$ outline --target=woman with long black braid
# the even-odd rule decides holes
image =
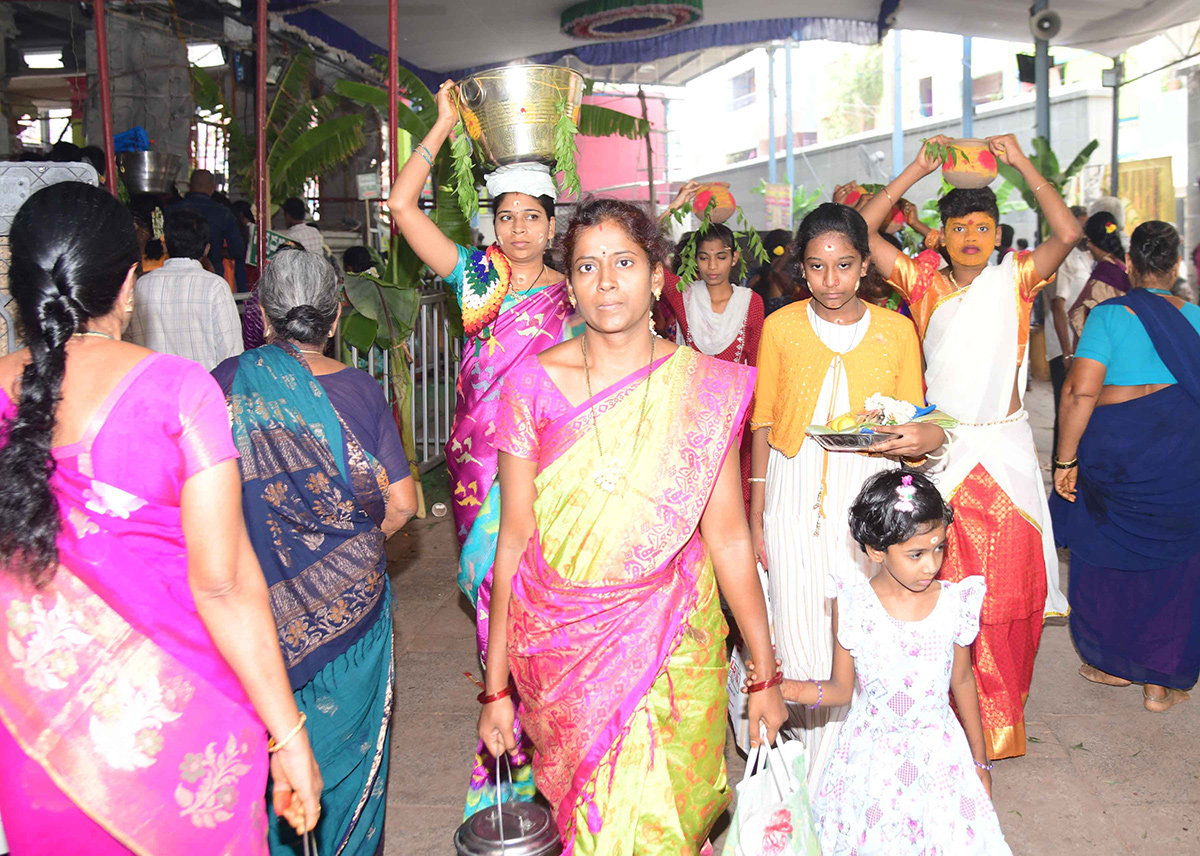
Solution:
[[[285,672],[262,574],[243,525],[236,454],[220,389],[199,364],[123,342],[140,254],[130,213],[109,193],[81,183],[63,183],[36,192],[20,208],[11,227],[10,289],[20,311],[27,347],[0,359],[0,639],[0,810],[13,853],[266,853],[265,796],[269,757],[276,810],[300,831],[317,823],[322,781]]]

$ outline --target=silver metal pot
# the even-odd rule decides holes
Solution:
[[[574,70],[560,66],[534,65],[515,65],[479,72],[464,79],[457,85],[460,113],[470,137],[481,148],[486,160],[495,166],[534,161],[555,165],[555,130],[561,114],[560,105],[565,101],[574,121],[578,122],[584,87],[584,77]]]
[[[458,856],[551,856],[559,856],[562,851],[561,842],[551,813],[544,806],[534,803],[512,801],[480,810],[463,822],[454,835],[454,845]]]
[[[178,155],[159,152],[123,152],[116,155],[118,170],[130,194],[147,193],[158,195],[168,193],[175,181],[183,161]]]

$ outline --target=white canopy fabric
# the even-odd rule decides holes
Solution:
[[[1062,30],[1051,41],[1051,45],[1085,49],[1112,57],[1171,28],[1200,18],[1200,0],[1050,0],[1050,8],[1062,18]],[[1029,25],[1030,0],[902,0],[894,22],[898,28],[959,33],[967,35],[1021,41],[1032,41]]]
[[[407,62],[436,73],[500,64],[546,53],[599,44],[569,37],[560,32],[560,15],[569,0],[400,0],[399,53]],[[1200,0],[1050,0],[1050,8],[1062,17],[1063,27],[1051,44],[1092,50],[1112,56],[1173,26],[1200,18]],[[890,20],[895,28],[939,31],[1026,42],[1033,41],[1029,28],[1029,0],[902,0]],[[881,0],[844,0],[834,3],[811,0],[705,0],[704,17],[697,27],[784,18],[876,23],[881,13]],[[378,45],[386,42],[386,0],[335,0],[315,7]],[[860,26],[844,37],[856,41],[873,30]],[[801,37],[827,37],[817,28]],[[679,49],[681,55],[696,48],[688,47]],[[884,10],[894,6],[884,0]]]

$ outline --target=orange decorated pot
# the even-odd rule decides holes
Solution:
[[[976,189],[986,187],[996,178],[998,169],[996,158],[989,149],[986,141],[978,139],[956,139],[947,143],[956,156],[953,164],[948,160],[943,163],[942,171],[946,181],[956,188],[967,189]]]
[[[701,186],[693,201],[693,210],[697,217],[703,218],[705,210],[709,204],[710,200],[715,200],[715,205],[710,214],[710,222],[715,223],[722,223],[734,214],[736,207],[736,203],[730,191],[728,182],[710,182]]]

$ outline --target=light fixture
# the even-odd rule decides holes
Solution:
[[[225,60],[221,46],[215,43],[195,43],[187,45],[188,62],[192,66],[199,68],[211,68],[225,65]]]
[[[30,50],[23,53],[23,58],[26,66],[31,69],[45,70],[50,69],[64,69],[62,49],[44,50]]]
[[[277,57],[271,64],[267,71],[266,80],[267,85],[276,86],[288,68],[289,60],[287,57]]]

